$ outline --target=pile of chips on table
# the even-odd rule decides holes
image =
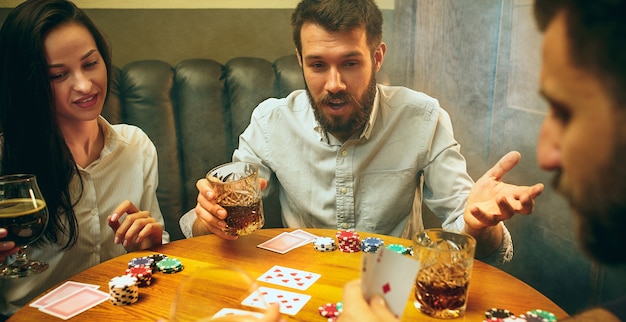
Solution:
[[[317,237],[313,244],[315,250],[322,252],[328,252],[333,251],[339,248],[342,252],[353,253],[362,251],[365,252],[377,253],[385,244],[381,238],[375,237],[367,237],[361,240],[359,234],[352,230],[339,230],[336,234],[337,244],[332,237]],[[402,254],[411,255],[413,252],[412,247],[408,247],[398,244],[391,244],[385,247],[394,252]]]
[[[539,309],[532,310],[528,311],[524,314],[516,316],[511,312],[509,310],[496,308],[491,308],[484,313],[486,318],[483,322],[556,322],[557,320],[556,316],[553,313]]]
[[[157,271],[168,274],[183,271],[183,263],[178,259],[168,257],[162,254],[154,254],[147,256],[134,258],[129,261],[128,266],[125,272],[125,275],[114,277],[109,281],[109,286],[110,302],[114,305],[129,305],[136,302],[139,297],[139,287],[146,287],[151,285],[153,272]]]

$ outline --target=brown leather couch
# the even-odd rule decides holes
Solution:
[[[195,183],[213,167],[231,160],[232,153],[238,142],[238,137],[248,125],[252,111],[262,101],[271,97],[284,97],[295,89],[305,88],[302,73],[295,55],[288,55],[271,62],[261,58],[247,57],[233,58],[224,64],[208,59],[191,59],[183,61],[174,66],[162,61],[152,60],[135,61],[115,70],[108,98],[102,114],[110,123],[128,123],[142,128],[156,145],[159,161],[159,183],[157,195],[165,220],[166,228],[173,240],[184,238],[179,228],[178,219],[187,211],[196,206],[197,192]],[[270,195],[263,201],[266,215],[266,227],[281,227],[280,209],[276,195]]]

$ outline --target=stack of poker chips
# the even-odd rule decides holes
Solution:
[[[152,254],[145,257],[151,258],[153,261],[151,267],[153,271],[158,270],[157,266],[156,265],[158,262],[166,258],[167,258],[167,256],[163,254]]]
[[[361,245],[361,250],[364,252],[374,253],[378,253],[380,249],[380,248],[384,246],[384,242],[381,238],[373,237],[367,237],[362,240]]]
[[[167,257],[157,262],[157,268],[160,272],[168,274],[179,272],[183,270],[183,265],[181,261],[179,259],[170,257]]]
[[[129,305],[136,302],[138,299],[138,293],[137,278],[127,275],[122,276],[114,277],[109,282],[109,286],[110,302],[114,305],[118,306],[125,305]]]
[[[128,263],[128,268],[144,266],[148,267],[153,268],[155,261],[154,259],[148,256],[143,256],[145,257],[138,257],[131,259]]]
[[[343,252],[347,252],[352,253],[361,251],[361,243],[359,235],[355,231],[347,230],[339,230],[336,234],[339,249]]]
[[[389,250],[400,254],[404,254],[403,255],[408,253],[408,249],[406,246],[399,244],[391,244],[387,246],[388,251]]]
[[[314,249],[321,252],[327,252],[334,251],[336,248],[335,240],[333,238],[327,237],[320,237],[316,238],[313,244],[314,244]]]
[[[557,320],[556,316],[550,312],[538,309],[532,310],[518,316],[516,316],[508,310],[499,308],[491,308],[485,312],[485,318],[484,322],[556,322]]]
[[[151,284],[152,276],[152,268],[148,266],[134,266],[127,269],[125,274],[136,278],[138,286],[143,287],[149,286]]]

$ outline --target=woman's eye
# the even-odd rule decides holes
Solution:
[[[66,75],[63,73],[59,73],[55,74],[51,74],[50,77],[51,80],[57,80],[61,79]]]
[[[99,62],[96,61],[91,61],[93,62],[89,62],[83,66],[87,67],[86,68],[94,66]]]

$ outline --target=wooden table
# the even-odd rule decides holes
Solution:
[[[255,247],[261,243],[289,229],[263,229],[248,236],[241,237],[236,241],[227,241],[211,235],[175,241],[148,251],[130,253],[100,264],[76,275],[68,280],[100,285],[100,290],[107,292],[109,280],[114,276],[123,275],[128,263],[132,258],[157,253],[179,258],[186,266],[182,272],[171,274],[155,273],[153,285],[140,288],[140,299],[130,306],[115,306],[107,301],[74,317],[71,321],[148,321],[167,320],[171,304],[174,300],[177,287],[190,273],[210,263],[238,266],[255,279],[275,264],[322,274],[318,281],[305,291],[285,289],[311,295],[311,300],[294,316],[286,316],[290,321],[326,321],[318,314],[318,307],[328,302],[341,302],[343,284],[359,277],[362,253],[318,252],[308,244],[282,255]],[[543,309],[554,313],[559,319],[569,316],[561,308],[532,287],[499,269],[479,261],[474,262],[466,315],[452,321],[482,321],[486,310],[493,307],[506,308],[517,315],[532,309]],[[61,320],[26,305],[8,321],[58,321]],[[442,321],[419,313],[413,306],[413,293],[407,301],[402,321]],[[386,245],[396,243],[410,246],[410,240],[359,232],[361,238],[372,236],[383,238]],[[336,231],[320,229],[305,229],[315,235],[333,237]],[[269,284],[259,283],[272,288],[282,288]]]

